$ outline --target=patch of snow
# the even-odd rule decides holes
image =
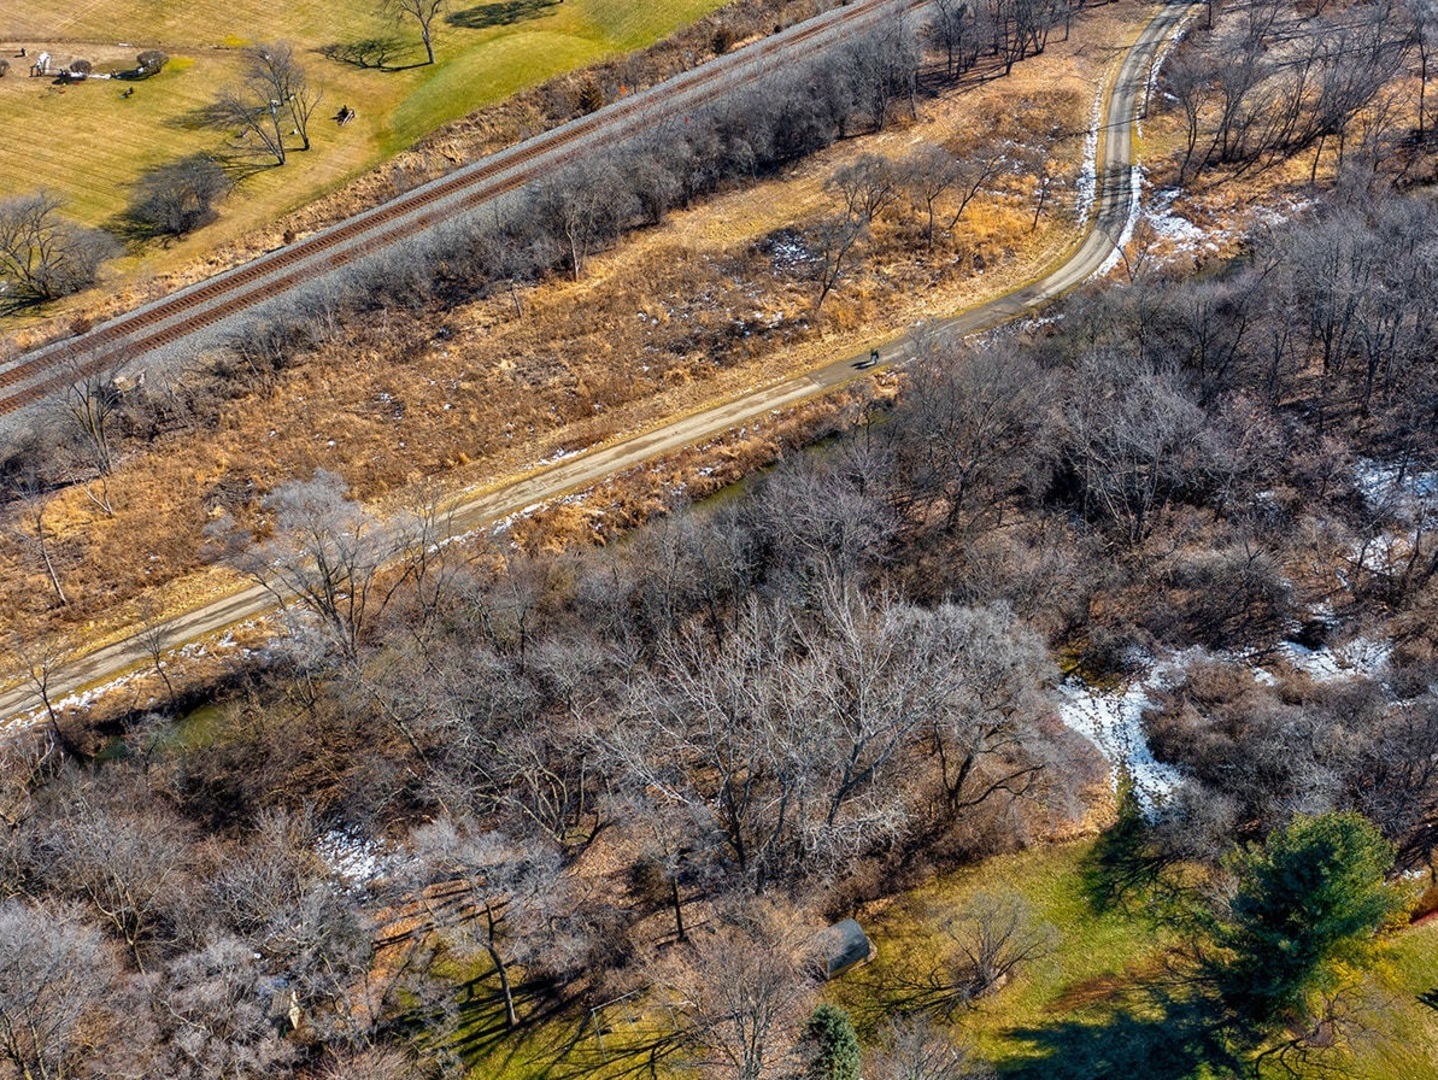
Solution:
[[[1077,196],[1076,207],[1080,228],[1086,226],[1094,206],[1097,189],[1097,155],[1099,131],[1101,123],[1102,87],[1098,87],[1095,93],[1089,128],[1085,135],[1082,169],[1076,184]]]
[[[315,845],[316,853],[340,882],[350,890],[362,889],[393,872],[400,861],[383,841],[359,835],[349,830],[333,829],[320,836]]]
[[[1300,200],[1287,200],[1284,206],[1280,208],[1255,205],[1250,212],[1249,217],[1259,227],[1269,229],[1284,225],[1313,206],[1315,202],[1309,198]]]
[[[1379,520],[1372,523],[1373,528],[1349,546],[1349,559],[1354,565],[1376,574],[1400,574],[1417,552],[1422,537],[1438,524],[1438,471],[1418,469],[1361,457],[1354,468],[1354,484],[1368,510]]]
[[[786,230],[773,238],[769,246],[769,253],[775,269],[781,271],[792,271],[806,266],[815,261],[816,256],[804,243],[799,234]]]
[[[1207,241],[1209,249],[1216,249],[1217,245],[1210,238],[1206,231],[1187,218],[1174,212],[1172,208],[1175,201],[1183,192],[1177,188],[1168,188],[1154,193],[1144,216],[1157,236],[1179,247],[1192,249]]]
[[[1108,691],[1093,687],[1076,678],[1068,678],[1058,687],[1060,719],[1066,726],[1089,739],[1113,768],[1112,781],[1116,786],[1119,768],[1125,769],[1131,777],[1138,799],[1145,812],[1150,814],[1181,783],[1182,777],[1177,769],[1156,759],[1148,745],[1141,723],[1143,712],[1150,704],[1152,691],[1168,686],[1191,658],[1189,654],[1180,654],[1171,660],[1153,665],[1147,674],[1121,690]]]
[[[1370,509],[1384,512],[1410,524],[1418,524],[1438,509],[1438,471],[1419,470],[1361,457],[1354,469],[1354,484]]]
[[[53,709],[58,714],[73,710],[88,710],[92,705],[106,694],[127,685],[137,677],[146,674],[145,669],[128,673],[106,683],[64,696],[52,702]],[[47,717],[45,706],[41,703],[23,714],[19,714],[5,727],[19,729],[33,726]],[[40,698],[37,692],[36,699]]]
[[[1330,682],[1353,678],[1372,678],[1386,665],[1392,651],[1391,644],[1359,636],[1340,646],[1311,649],[1294,642],[1286,641],[1281,644],[1278,651],[1292,666],[1303,672],[1316,682]]]

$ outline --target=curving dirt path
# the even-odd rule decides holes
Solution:
[[[1137,197],[1131,135],[1158,48],[1193,4],[1188,0],[1169,0],[1128,50],[1108,91],[1102,124],[1097,174],[1099,190],[1091,226],[1081,241],[1040,278],[1002,297],[930,324],[931,329],[963,335],[990,328],[1042,305],[1088,280],[1114,258]],[[589,450],[462,500],[452,511],[453,529],[457,533],[509,516],[670,452],[713,437],[770,412],[867,376],[868,347],[856,354],[838,357],[822,366],[662,424],[644,432]],[[48,690],[53,699],[104,683],[148,663],[148,652],[137,634],[67,663],[50,678]],[[206,637],[274,609],[273,596],[256,585],[173,620],[166,637],[172,646]],[[24,683],[0,693],[0,728],[35,711],[40,703],[33,687]],[[916,341],[906,334],[882,345],[880,367],[900,364],[911,358]]]

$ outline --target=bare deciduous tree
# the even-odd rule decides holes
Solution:
[[[0,1055],[20,1077],[60,1080],[80,1075],[93,1049],[85,1043],[84,1021],[104,1004],[117,971],[98,934],[70,910],[49,911],[14,900],[0,901]]]
[[[178,702],[175,689],[171,681],[165,656],[174,644],[173,637],[176,619],[166,619],[153,602],[147,598],[140,604],[140,628],[137,636],[157,674],[164,684],[172,713],[176,711]]]
[[[310,149],[308,123],[320,100],[320,92],[311,87],[290,45],[283,42],[257,46],[247,52],[244,74],[241,82],[222,91],[210,113],[211,124],[257,140],[262,153],[282,166],[287,160],[287,138],[299,137],[303,151]]]
[[[996,1075],[991,1067],[926,1015],[890,1022],[881,1033],[879,1044],[867,1055],[864,1075],[875,1080],[989,1080]]]
[[[687,1035],[699,1047],[706,1074],[741,1080],[761,1080],[782,1075],[789,1051],[795,1044],[812,995],[812,984],[805,976],[804,945],[794,930],[785,926],[779,912],[752,902],[723,913],[716,923],[692,941],[691,961],[682,970],[661,972],[660,979],[689,1004],[692,1021]]]
[[[69,602],[51,543],[53,537],[45,521],[47,503],[42,493],[31,489],[20,496],[7,521],[7,530],[21,539],[28,546],[33,545],[33,551],[44,571],[54,595],[54,603],[65,607]]]
[[[575,943],[564,932],[558,914],[566,903],[558,854],[529,843],[522,845],[498,833],[481,831],[471,822],[442,818],[415,831],[413,842],[422,862],[423,886],[448,883],[458,887],[463,898],[458,918],[446,917],[432,905],[437,925],[446,926],[456,943],[480,948],[494,966],[508,1028],[518,1026],[514,966],[530,963],[565,971]]]
[[[966,1001],[983,996],[1000,988],[1022,967],[1051,953],[1056,945],[1057,931],[1052,925],[1038,920],[1021,896],[985,892],[977,895],[944,922],[944,932],[952,943],[954,952],[948,959],[950,986]]]
[[[230,191],[232,184],[224,169],[209,155],[197,154],[148,169],[137,182],[125,213],[126,225],[140,238],[166,238],[181,237],[213,221],[217,215],[213,205]]]
[[[863,238],[867,236],[874,219],[897,199],[899,192],[895,167],[885,158],[870,154],[836,172],[826,185],[826,190],[838,197],[842,209],[821,219],[813,231],[819,256],[815,272],[819,289],[814,306],[815,317],[819,314],[826,299],[845,273],[851,256]]]
[[[1435,44],[1438,44],[1438,0],[1404,0],[1412,25],[1412,38],[1419,57],[1420,79],[1417,124],[1417,133],[1420,140],[1425,139],[1427,131],[1427,98]]]
[[[66,365],[73,380],[65,391],[64,406],[75,435],[83,448],[96,475],[103,481],[113,470],[113,454],[111,444],[111,424],[121,405],[120,368],[113,365],[97,371],[87,371],[86,355],[80,354],[67,358]],[[90,496],[111,517],[114,513],[102,488],[100,497]]]
[[[34,857],[42,878],[56,891],[88,903],[128,948],[140,972],[146,971],[145,950],[163,930],[166,914],[181,891],[190,860],[189,835],[183,822],[161,811],[157,805],[136,803],[125,791],[112,792],[109,799],[72,780],[65,815],[53,818],[39,835]]]
[[[581,277],[587,258],[594,249],[617,234],[632,213],[635,205],[631,187],[608,162],[601,162],[568,170],[539,194],[537,212],[552,225],[564,247],[564,259],[576,282]]]
[[[945,52],[946,74],[951,79],[967,71],[973,67],[983,46],[984,27],[980,23],[980,17],[988,15],[988,8],[972,0],[935,0],[928,35]]]
[[[29,195],[0,200],[0,310],[52,300],[75,292],[94,282],[100,264],[119,250],[113,240],[100,231],[81,228],[61,217],[58,212],[62,204],[59,198],[44,191]]]
[[[256,545],[251,534],[243,531],[217,533],[226,544],[225,558],[270,591],[283,606],[295,601],[319,620],[322,630],[349,660],[355,658],[369,621],[382,612],[393,592],[377,587],[381,567],[402,549],[404,540],[346,497],[347,486],[341,477],[321,468],[308,480],[280,484],[265,500],[265,509],[272,514],[273,536]]]
[[[157,1024],[154,1041],[157,1058],[148,1063],[154,1074],[192,1077],[196,1080],[229,1080],[234,1077],[256,1077],[277,1074],[296,1061],[300,1049],[286,1038],[275,1017],[276,996],[282,1009],[289,983],[266,974],[260,957],[248,943],[229,937],[223,937],[171,961],[153,990],[151,1012]]]
[[[9,642],[9,652],[19,663],[6,666],[18,669],[34,692],[36,699],[44,709],[51,732],[59,746],[69,755],[82,756],[76,742],[60,727],[57,694],[57,680],[75,657],[74,648],[56,637],[41,638],[25,637],[12,632]]]
[[[915,365],[910,373],[914,388],[899,405],[903,416],[897,453],[909,493],[940,510],[945,529],[965,533],[1001,522],[1016,490],[1036,463],[1034,448],[1043,444],[1051,403],[1049,378],[1027,354],[996,341],[992,346],[951,355],[948,349]]]
[[[1077,384],[1084,390],[1065,404],[1064,421],[1065,464],[1077,478],[1082,511],[1091,518],[1111,524],[1124,544],[1138,544],[1152,532],[1165,510],[1178,498],[1220,485],[1230,463],[1222,436],[1176,380],[1111,356],[1093,356],[1083,363],[1085,373]]]
[[[924,213],[926,242],[931,249],[941,212],[948,222],[941,227],[950,232],[956,228],[971,202],[985,186],[1002,173],[1008,161],[1008,145],[1001,143],[997,145],[975,146],[955,155],[939,146],[929,146],[908,157],[901,165],[902,183],[913,206]]]
[[[432,30],[435,19],[444,12],[448,5],[448,0],[382,0],[381,5],[382,12],[396,21],[412,20],[418,25],[427,57],[427,64],[435,64],[435,58],[432,39]]]
[[[1039,709],[1038,690],[1052,675],[1051,663],[1038,637],[1017,623],[1005,607],[971,608],[945,605],[926,615],[928,633],[926,651],[943,682],[929,717],[933,749],[939,765],[941,792],[952,814],[998,799],[1025,797],[1035,790],[1047,764],[1034,724]]]

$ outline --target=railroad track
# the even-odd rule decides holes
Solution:
[[[103,324],[83,334],[45,345],[0,367],[0,416],[13,413],[87,377],[120,369],[331,274],[546,177],[588,154],[702,107],[733,90],[763,78],[777,59],[788,66],[811,59],[845,36],[865,30],[890,14],[919,7],[923,0],[858,0],[695,68],[674,78],[453,172],[315,234]]]

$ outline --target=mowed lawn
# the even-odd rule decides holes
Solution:
[[[223,222],[180,246],[176,253],[192,255],[205,246],[269,222],[366,170],[450,120],[547,78],[620,52],[640,48],[722,5],[725,0],[454,0],[449,10],[455,22],[436,20],[436,65],[418,66],[425,57],[413,24],[396,24],[377,15],[377,0],[299,0],[284,4],[251,0],[203,0],[182,4],[129,0],[82,0],[62,7],[51,0],[8,0],[0,17],[0,54],[11,59],[11,71],[0,83],[0,198],[44,188],[64,197],[70,216],[100,226],[124,210],[133,181],[149,166],[223,146],[224,134],[196,127],[192,119],[240,69],[245,44],[281,40],[292,43],[312,82],[325,95],[311,125],[312,151],[293,154],[288,165],[255,172],[223,208]],[[129,69],[143,47],[160,47],[175,59],[161,75],[141,83],[94,80],[63,88],[26,76],[26,66],[44,48],[62,65],[82,56],[102,72]],[[364,70],[321,55],[324,45],[397,35],[405,45],[390,63],[400,70]],[[345,104],[358,111],[354,122],[341,128],[328,119]],[[30,58],[15,56],[23,45]]]

